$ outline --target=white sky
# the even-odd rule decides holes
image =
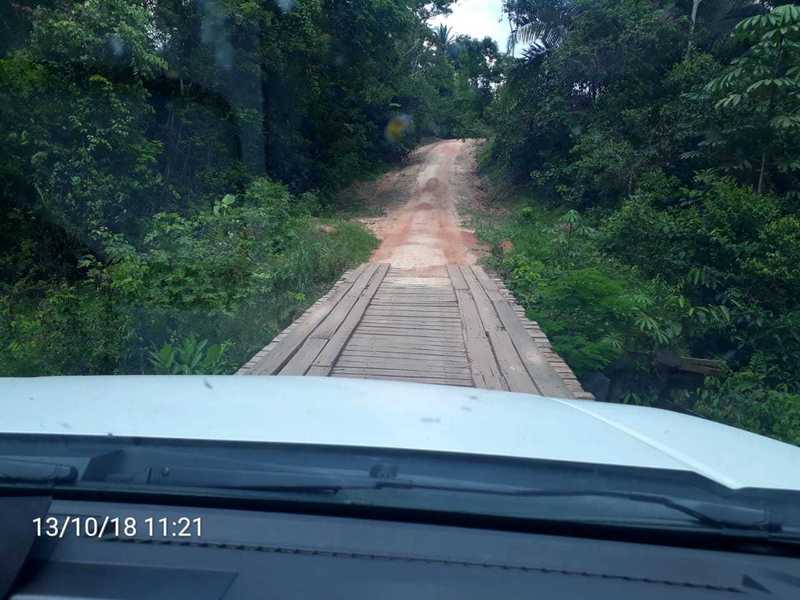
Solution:
[[[457,0],[452,9],[452,14],[447,17],[438,17],[432,20],[431,25],[436,26],[441,23],[445,23],[458,34],[466,34],[472,37],[481,39],[486,36],[492,37],[498,44],[500,50],[505,52],[509,33],[509,28],[507,20],[503,18],[501,7],[503,0]]]

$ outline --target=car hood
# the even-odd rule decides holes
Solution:
[[[651,408],[586,401],[546,398],[523,394],[419,384],[331,378],[294,377],[190,376],[118,376],[110,377],[57,377],[0,379],[1,433],[122,436],[329,445],[421,450],[568,461],[695,472],[732,489],[749,487],[800,490],[800,448],[692,416]]]

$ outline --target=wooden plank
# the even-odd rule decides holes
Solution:
[[[450,286],[444,287],[431,285],[427,286],[408,287],[398,286],[390,286],[384,285],[381,290],[381,294],[386,295],[399,295],[422,296],[446,296],[452,293],[452,289]]]
[[[401,306],[393,305],[375,305],[370,308],[371,312],[383,314],[441,315],[444,316],[458,316],[457,303],[450,307],[425,306],[418,304]]]
[[[352,310],[362,297],[365,291],[378,271],[387,266],[377,264],[369,263],[350,289],[345,295],[340,303],[335,307],[324,321],[313,331],[312,336],[321,338],[331,339]]]
[[[469,364],[465,361],[459,363],[438,361],[428,357],[415,359],[411,358],[402,359],[394,357],[355,357],[351,355],[341,355],[337,361],[336,368],[353,367],[373,368],[381,370],[393,369],[410,370],[416,370],[445,373],[456,373],[469,376]]]
[[[460,289],[456,291],[462,315],[463,336],[466,344],[466,351],[470,360],[472,377],[476,387],[487,389],[502,390],[508,390],[509,388],[502,374],[477,311],[477,308],[471,295],[467,290]]]
[[[374,364],[381,364],[385,361],[398,361],[398,364],[404,364],[405,362],[426,365],[431,365],[450,368],[462,368],[469,367],[469,363],[466,356],[454,357],[443,355],[433,355],[393,353],[349,353],[340,355],[339,361],[347,361],[351,363],[369,363],[372,361],[378,361]]]
[[[500,294],[495,282],[491,280],[481,267],[470,268],[476,279],[484,289],[503,325],[518,352],[529,375],[542,395],[561,398],[573,398],[571,394],[558,374],[539,350],[508,302]]]
[[[423,340],[410,335],[377,335],[365,334],[357,331],[348,345],[348,347],[360,347],[368,349],[379,347],[394,348],[398,348],[422,347],[434,350],[457,351],[464,351],[464,343],[458,340],[438,339],[427,339]]]
[[[434,349],[440,349],[453,351],[457,350],[464,351],[463,341],[453,341],[444,339],[422,340],[408,334],[402,335],[391,334],[389,335],[371,335],[363,334],[357,331],[354,335],[349,345],[369,348],[381,346],[390,348],[413,347],[424,347]]]
[[[390,375],[371,375],[363,374],[341,373],[335,370],[331,375],[335,377],[388,381],[395,381],[407,383],[420,383],[438,385],[444,385],[458,387],[472,387],[471,380],[446,380],[434,378],[422,377],[401,377]]]
[[[414,321],[412,320],[403,322],[399,321],[395,321],[392,323],[388,323],[380,325],[379,327],[386,327],[396,329],[409,329],[414,332],[415,328],[413,327]],[[375,325],[365,324],[364,327],[375,327]],[[386,319],[387,321],[391,321],[391,319]],[[429,323],[432,325],[434,323]],[[458,324],[458,321],[455,322]],[[457,327],[454,329],[458,329]]]
[[[444,293],[429,290],[411,293],[409,292],[388,291],[381,289],[378,295],[380,300],[386,299],[395,300],[422,301],[429,301],[444,302],[453,301],[454,297],[451,289]]]
[[[474,301],[479,317],[491,344],[497,363],[510,391],[536,394],[540,393],[534,382],[529,375],[509,335],[505,330],[497,315],[491,302],[469,266],[462,266],[460,269]]]
[[[358,328],[364,332],[370,331],[380,333],[380,330],[384,329],[388,332],[395,330],[407,331],[413,335],[422,330],[441,331],[445,334],[449,331],[455,332],[455,334],[461,333],[459,327],[448,327],[433,325],[434,324],[416,326],[410,323],[407,324],[398,322],[392,323],[383,323],[379,324],[373,323],[362,323],[362,325]]]
[[[372,319],[393,320],[400,322],[412,322],[417,321],[426,322],[458,323],[459,319],[456,313],[443,314],[419,313],[404,312],[402,313],[388,313],[376,311],[371,307],[365,316]]]
[[[452,310],[458,306],[455,298],[451,301],[424,301],[406,300],[402,299],[398,300],[392,300],[376,299],[371,306],[380,307],[402,307],[404,308],[422,306],[428,308],[434,308]]]
[[[370,316],[394,318],[395,317],[415,318],[432,319],[454,319],[458,320],[460,318],[457,303],[452,306],[435,306],[425,307],[418,305],[382,305],[378,306],[374,305],[370,306],[368,313]]]
[[[402,299],[406,298],[410,300],[423,300],[448,301],[453,298],[452,289],[444,293],[429,290],[422,292],[409,292],[389,291],[382,289],[379,293],[380,298]]]
[[[725,362],[712,359],[704,359],[689,357],[681,357],[679,366],[678,368],[683,371],[708,376],[719,376],[724,372]]]
[[[452,289],[448,287],[444,288],[433,286],[427,286],[416,288],[392,287],[383,285],[380,293],[384,295],[399,295],[422,296],[426,297],[431,296],[438,296],[445,297],[452,294]]]
[[[313,362],[329,340],[322,338],[308,338],[302,346],[281,370],[279,374],[287,376],[291,375],[298,376],[305,375]]]
[[[372,278],[351,310],[312,365],[321,369],[327,368],[329,372],[344,347],[351,337],[354,331],[360,322],[372,298],[381,284],[390,266],[386,264],[382,264],[375,270]]]
[[[277,373],[295,353],[314,329],[330,314],[344,297],[352,288],[367,268],[365,263],[354,270],[336,286],[327,300],[315,306],[308,312],[304,314],[303,320],[295,323],[295,327],[252,368],[251,374],[270,375]]]
[[[419,308],[452,313],[457,316],[458,306],[455,300],[451,303],[445,304],[423,303],[406,303],[402,302],[380,303],[373,303],[370,308],[373,309],[399,311],[414,311]]]
[[[353,349],[348,345],[341,356],[341,359],[382,359],[380,358],[405,360],[432,361],[436,364],[444,364],[456,366],[469,365],[466,355],[458,356],[454,356],[448,353],[418,352],[395,352],[379,350],[374,350],[370,351]]]
[[[443,380],[465,382],[472,382],[471,377],[467,374],[455,373],[451,375],[447,374],[431,373],[427,371],[415,370],[393,369],[373,369],[357,367],[341,367],[337,366],[335,369],[336,373],[352,375],[357,376],[362,375],[366,375],[378,377],[384,376],[412,378],[438,379]]]
[[[463,277],[457,265],[448,265],[447,270],[452,286],[455,291],[468,291],[468,287],[466,282]]]
[[[393,282],[387,281],[382,289],[389,291],[411,291],[415,292],[428,290],[445,291],[452,289],[448,279],[431,279],[420,283],[410,283],[407,281],[397,280]]]
[[[431,332],[440,332],[446,336],[450,336],[458,334],[461,330],[457,322],[455,326],[446,325],[442,325],[420,322],[390,322],[382,321],[366,320],[361,322],[364,328],[375,328],[402,329],[413,333],[417,331],[423,330]]]
[[[420,323],[441,326],[446,326],[450,327],[459,325],[460,319],[449,317],[417,315],[386,315],[369,312],[364,318],[373,321],[379,321],[398,325]]]
[[[404,345],[377,343],[370,345],[348,343],[347,350],[356,353],[371,355],[378,353],[442,356],[448,356],[460,359],[467,356],[463,348],[443,346],[426,345],[422,342]]]
[[[413,378],[437,379],[445,381],[464,383],[472,383],[472,378],[468,371],[463,373],[456,371],[449,372],[440,370],[408,369],[371,369],[360,366],[348,365],[340,366],[336,365],[335,372],[340,373],[346,373],[353,376],[369,375],[374,376],[385,376]]]
[[[402,328],[408,329],[412,331],[419,329],[437,330],[447,332],[460,332],[460,327],[458,321],[450,323],[433,321],[413,320],[382,319],[376,318],[365,318],[362,322],[363,326],[375,327]]]
[[[358,328],[353,338],[353,343],[358,343],[365,342],[371,345],[377,342],[382,342],[385,344],[393,343],[399,345],[405,345],[409,343],[419,343],[421,340],[412,332],[408,330],[404,330],[398,333],[386,331],[382,331],[377,333],[368,333]],[[449,338],[426,340],[425,343],[431,345],[456,346],[454,347],[464,348],[463,339],[455,339]]]
[[[398,314],[388,315],[376,313],[368,309],[364,318],[368,319],[401,323],[406,322],[410,323],[417,322],[442,324],[450,326],[460,324],[460,317],[454,316],[446,316],[416,315]]]
[[[387,295],[395,295],[426,296],[445,296],[452,295],[452,288],[448,287],[426,286],[416,288],[404,287],[394,287],[383,285],[380,294]]]
[[[386,310],[387,309],[392,309],[396,307],[400,307],[404,309],[417,309],[446,311],[449,310],[451,311],[456,310],[457,304],[454,297],[453,301],[443,302],[431,302],[429,303],[417,301],[406,302],[402,301],[378,301],[373,304],[374,307]]]
[[[449,317],[424,317],[400,315],[387,316],[385,315],[377,315],[367,312],[364,318],[364,322],[369,321],[380,324],[408,324],[412,325],[417,324],[438,326],[441,327],[454,327],[459,328],[461,319]]]
[[[451,334],[430,330],[423,330],[404,328],[396,328],[365,326],[362,325],[359,329],[359,333],[385,336],[389,336],[393,335],[418,338],[423,338],[431,340],[441,339],[453,343],[461,342],[461,335]]]
[[[330,369],[326,367],[316,367],[312,365],[307,372],[305,376],[310,376],[325,377],[330,376]]]
[[[375,298],[375,303],[400,303],[423,304],[443,304],[447,305],[455,303],[455,297],[450,295],[446,296],[437,296],[435,297],[421,294],[417,297],[408,295],[396,296],[382,294]]]

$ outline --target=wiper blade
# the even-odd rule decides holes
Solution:
[[[49,462],[30,460],[24,460],[8,458],[0,458],[0,483],[45,483],[60,484],[74,482],[78,476],[78,472],[75,466]]]
[[[346,489],[373,489],[375,480],[365,476],[338,476],[298,471],[277,471],[209,468],[163,467],[152,470],[147,480],[146,484],[175,487],[200,487],[220,489],[263,491],[288,491],[334,493]]]
[[[780,524],[772,522],[768,511],[747,506],[703,501],[653,494],[622,491],[587,490],[548,490],[434,478],[382,478],[364,475],[341,475],[299,471],[228,470],[202,468],[164,468],[153,471],[148,484],[236,490],[336,494],[343,491],[360,490],[420,490],[533,498],[606,498],[632,502],[659,505],[690,517],[698,523],[714,528],[768,531],[781,531]]]
[[[618,499],[658,505],[677,511],[691,517],[700,523],[715,528],[727,528],[769,531],[780,531],[780,525],[771,521],[769,512],[762,509],[739,505],[703,501],[652,494],[620,491],[557,491],[533,491],[529,493],[523,492],[514,495],[545,497],[593,497]]]
[[[248,465],[233,463],[204,467],[184,466],[176,463],[186,457],[168,456],[166,461],[150,462],[143,472],[138,470],[106,473],[100,477],[96,475],[78,480],[78,470],[72,465],[26,457],[0,457],[0,484],[32,483],[49,485],[70,484],[81,488],[93,484],[142,486],[168,486],[172,488],[199,488],[238,491],[336,495],[341,492],[361,490],[369,492],[412,490],[451,492],[459,494],[481,494],[535,499],[560,498],[586,499],[599,498],[657,505],[684,514],[699,524],[717,529],[732,529],[773,532],[781,531],[781,526],[771,521],[769,513],[763,509],[731,504],[701,501],[664,495],[611,490],[562,490],[540,489],[427,476],[399,477],[392,465],[376,464],[369,473],[362,471],[327,471],[323,469],[293,467],[280,465]],[[597,521],[602,521],[604,516],[598,515]]]

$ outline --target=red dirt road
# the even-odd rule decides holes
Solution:
[[[427,145],[417,150],[412,157],[413,164],[399,172],[389,173],[378,181],[374,193],[390,193],[402,199],[400,203],[389,209],[386,216],[365,222],[382,242],[371,258],[372,262],[390,263],[394,268],[410,270],[419,276],[441,276],[447,273],[444,268],[447,264],[475,264],[477,241],[473,232],[462,227],[456,205],[469,193],[477,178],[474,168],[475,141],[446,140]]]

